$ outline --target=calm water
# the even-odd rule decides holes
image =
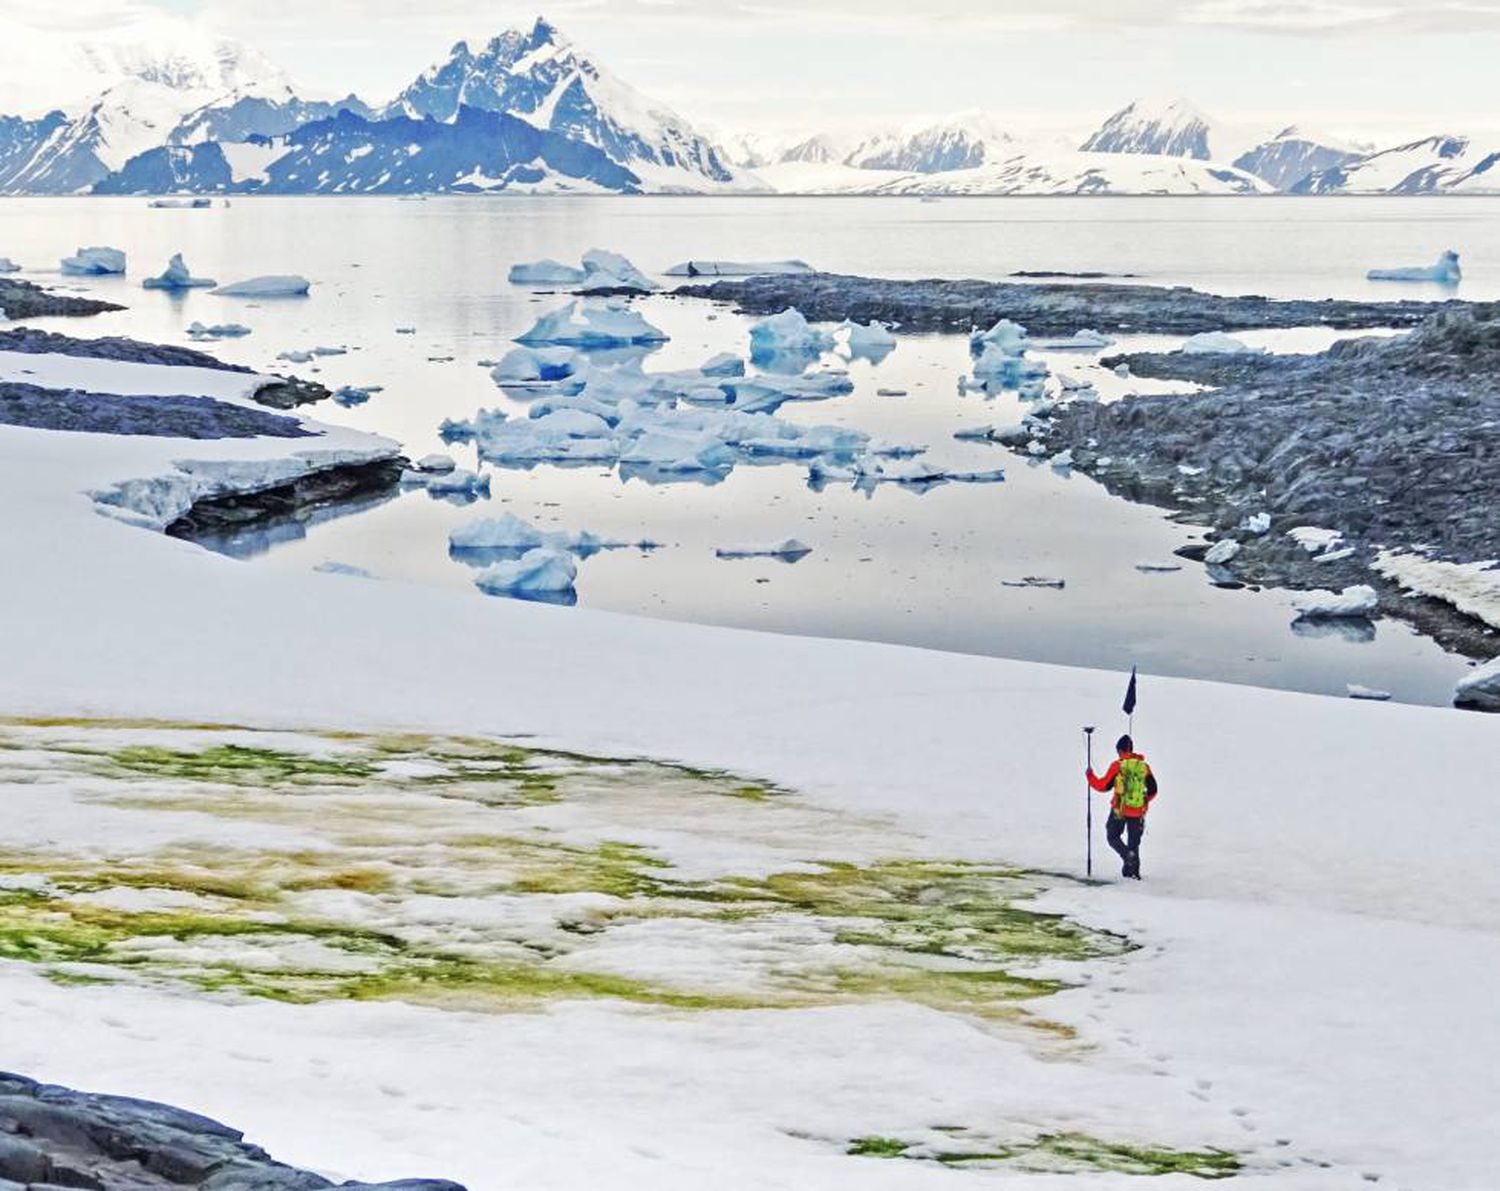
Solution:
[[[412,456],[446,448],[472,467],[472,447],[442,448],[436,426],[488,406],[523,413],[479,368],[556,301],[506,284],[509,264],[546,255],[572,261],[594,245],[625,252],[649,273],[682,259],[803,257],[822,269],[891,276],[1001,277],[1019,268],[1134,273],[1147,282],[1277,296],[1447,296],[1435,287],[1379,285],[1362,280],[1367,267],[1428,262],[1447,246],[1460,250],[1469,276],[1457,292],[1468,298],[1500,298],[1500,200],[972,199],[928,203],[898,199],[315,199],[236,200],[228,210],[150,210],[142,200],[7,200],[0,203],[0,251],[40,274],[80,244],[112,244],[130,253],[131,277],[90,281],[79,288],[128,303],[128,311],[50,328],[185,343],[188,322],[241,321],[253,336],[209,347],[228,360],[271,369],[280,351],[337,344],[351,353],[294,369],[330,384],[384,385],[385,391],[355,410],[319,407],[317,416],[398,437]],[[782,407],[789,420],[854,426],[885,438],[929,445],[929,459],[962,467],[1005,467],[1003,485],[812,491],[798,466],[739,467],[724,483],[655,486],[592,468],[493,472],[493,499],[465,508],[415,492],[225,543],[253,565],[307,569],[332,560],[385,578],[472,588],[473,569],[447,555],[447,531],[475,517],[508,511],[547,526],[664,543],[662,550],[606,552],[581,562],[578,590],[581,605],[681,619],[901,642],[967,651],[1341,693],[1348,681],[1391,690],[1401,699],[1444,703],[1465,664],[1396,623],[1380,623],[1372,640],[1293,634],[1288,596],[1213,588],[1193,563],[1172,574],[1141,574],[1136,564],[1162,562],[1193,533],[1151,510],[1111,498],[1089,479],[1031,465],[998,447],[953,441],[955,429],[1016,418],[1014,399],[958,395],[968,349],[960,336],[903,336],[897,351],[878,366],[856,360],[852,396]],[[641,309],[673,338],[647,362],[649,370],[694,366],[716,350],[745,350],[747,323],[727,310],[656,296]],[[197,273],[228,281],[263,272],[302,272],[317,283],[309,300],[254,304],[196,293],[176,298],[138,288],[178,250]],[[715,545],[793,536],[814,547],[801,563],[715,560]],[[1280,350],[1318,350],[1331,340],[1326,331],[1245,335]],[[1064,590],[1007,588],[1002,581],[1032,574],[1063,578]],[[1054,367],[1095,378],[1090,356],[1053,358]],[[1097,374],[1106,399],[1147,386]],[[1121,346],[1173,346],[1174,340],[1140,338]]]

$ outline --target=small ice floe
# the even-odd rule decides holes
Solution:
[[[1056,352],[1065,351],[1076,351],[1080,352],[1101,351],[1114,345],[1116,341],[1109,336],[1092,329],[1079,329],[1071,337],[1032,341],[1030,345],[1035,350]]]
[[[1211,566],[1223,566],[1234,559],[1240,552],[1242,548],[1240,543],[1232,538],[1225,538],[1214,543],[1207,551],[1204,556],[1204,562]]]
[[[183,198],[158,198],[148,201],[148,207],[155,209],[207,209],[212,207],[212,199],[205,197],[187,197]]]
[[[835,340],[840,342],[845,353],[852,358],[864,358],[879,363],[897,347],[897,342],[888,325],[877,320],[863,325],[847,318],[834,329]]]
[[[495,364],[491,371],[492,379],[503,388],[539,389],[549,392],[576,393],[584,386],[587,370],[587,361],[581,354],[569,347],[529,347],[521,346],[511,350]]]
[[[1261,512],[1246,517],[1241,523],[1241,529],[1245,532],[1254,536],[1263,536],[1269,532],[1272,523],[1270,514]]]
[[[417,329],[413,326],[396,327],[394,333],[400,335],[415,335]]]
[[[577,574],[577,560],[565,550],[542,546],[528,550],[518,559],[497,562],[476,575],[474,581],[479,588],[488,594],[527,598],[540,598],[562,596],[573,593]]]
[[[790,307],[780,313],[753,324],[750,329],[751,356],[752,360],[779,355],[800,355],[815,356],[834,347],[833,337],[826,332],[812,327],[798,309]]]
[[[213,279],[193,277],[180,252],[173,255],[163,273],[155,277],[146,278],[142,283],[143,288],[155,290],[179,291],[197,288],[211,288],[217,284]]]
[[[301,275],[263,275],[217,287],[211,291],[215,295],[229,297],[254,298],[304,297],[309,293],[311,282]]]
[[[1023,356],[1029,345],[1029,339],[1025,328],[1010,320],[1002,318],[987,330],[973,330],[970,335],[970,350],[972,356],[979,357],[989,348],[996,348],[1005,355]]]
[[[1264,347],[1254,347],[1226,333],[1216,331],[1199,333],[1186,339],[1179,350],[1185,354],[1227,354],[1260,355],[1268,354],[1268,349]]]
[[[445,473],[429,473],[413,469],[402,472],[401,481],[403,485],[425,487],[429,494],[436,496],[452,496],[471,499],[490,496],[490,478],[488,474],[456,468]]]
[[[126,254],[122,251],[111,247],[97,246],[93,247],[80,247],[72,256],[63,258],[60,262],[61,272],[68,275],[116,275],[125,274],[127,265]]]
[[[721,352],[711,357],[698,369],[704,376],[715,377],[742,377],[746,375],[746,365],[743,357],[731,352]]]
[[[446,474],[454,472],[457,466],[456,462],[452,456],[444,453],[432,453],[419,458],[413,465],[417,471],[429,474]]]
[[[1183,568],[1178,564],[1147,562],[1135,563],[1135,570],[1144,574],[1163,574],[1180,572]]]
[[[523,345],[556,344],[596,348],[665,342],[669,337],[620,299],[570,301],[559,309],[540,318],[533,327],[515,340]]]
[[[0,256],[0,274],[7,274],[21,271],[21,266],[8,257]]]
[[[1349,682],[1346,686],[1347,697],[1358,700],[1379,701],[1389,701],[1392,697],[1392,692]]]
[[[1010,580],[1002,580],[1002,586],[1016,588],[1039,588],[1060,590],[1065,588],[1067,582],[1063,578],[1044,576],[1025,576],[1018,579]]]
[[[624,548],[628,543],[604,539],[589,531],[581,531],[575,534],[560,530],[545,530],[509,512],[497,518],[482,518],[458,527],[449,533],[450,552],[457,555],[509,553],[518,555],[540,547],[566,551],[579,556],[588,556],[601,551]],[[651,543],[636,543],[647,548]]]
[[[311,362],[315,355],[309,350],[289,350],[278,353],[276,359],[295,364],[305,364]]]
[[[369,571],[354,565],[333,561],[325,561],[312,568],[319,573],[330,574],[367,579],[375,578]]]
[[[580,288],[585,293],[598,292],[627,291],[637,293],[650,293],[661,287],[649,278],[623,255],[601,249],[593,249],[583,255],[582,264],[585,276]]]
[[[773,558],[788,562],[797,562],[812,552],[812,548],[795,538],[789,538],[781,542],[765,545],[740,545],[720,546],[715,548],[715,554],[717,558],[729,560],[736,559]]]
[[[1458,252],[1448,249],[1431,266],[1372,269],[1367,274],[1367,279],[1372,280],[1411,282],[1432,282],[1455,286],[1462,278]]]
[[[908,390],[900,388],[877,388],[876,395],[882,397],[902,397],[908,395]]]
[[[1488,663],[1477,667],[1455,685],[1454,702],[1457,706],[1500,713],[1500,657]]]
[[[339,388],[332,394],[332,400],[341,407],[348,408],[364,404],[375,394],[383,391],[383,387],[378,385],[366,386],[357,386],[347,385]]]
[[[1322,590],[1303,593],[1293,600],[1293,608],[1301,618],[1312,619],[1369,618],[1377,611],[1379,602],[1376,590],[1368,585],[1355,585],[1336,593]]]
[[[534,262],[518,263],[509,268],[508,279],[510,283],[521,285],[580,285],[586,276],[584,269],[547,258]]]
[[[185,331],[190,338],[197,340],[211,340],[243,337],[252,334],[251,328],[235,323],[206,325],[196,319]]]
[[[718,260],[690,260],[676,264],[664,271],[666,276],[707,277],[740,277],[786,275],[804,275],[816,272],[808,263],[796,259],[779,261],[755,262],[742,262]]]

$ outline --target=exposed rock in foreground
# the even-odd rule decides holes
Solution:
[[[253,492],[208,498],[197,501],[186,514],[167,525],[167,534],[184,539],[220,538],[270,520],[294,516],[303,512],[389,491],[397,487],[408,460],[398,457],[332,467],[310,472],[282,485]]]
[[[212,1191],[316,1191],[336,1185],[321,1176],[276,1162],[262,1149],[244,1141],[242,1133],[203,1116],[167,1105],[115,1096],[79,1092],[9,1074],[0,1074],[0,1188],[69,1187],[108,1191],[145,1188],[192,1187]],[[377,1184],[345,1183],[346,1188],[382,1188],[388,1191],[464,1191],[458,1184],[441,1180],[413,1179]]]
[[[1141,333],[1193,334],[1206,331],[1301,327],[1320,324],[1342,329],[1413,326],[1438,311],[1466,306],[1457,302],[1362,302],[1335,300],[1273,300],[1257,296],[1225,297],[1182,288],[1110,284],[1031,284],[939,279],[899,281],[830,274],[759,277],[678,287],[673,294],[735,304],[743,312],[755,315],[775,314],[792,305],[811,321],[880,320],[906,331],[965,332],[1007,318],[1022,324],[1034,335],[1066,336],[1082,328]]]
[[[1500,651],[1500,634],[1438,601],[1412,599],[1369,568],[1382,547],[1456,563],[1500,558],[1500,306],[1439,314],[1409,336],[1345,341],[1315,356],[1137,355],[1121,357],[1136,375],[1197,381],[1219,387],[1197,394],[1135,396],[1110,405],[1077,404],[1061,407],[1039,433],[1048,453],[1071,449],[1074,463],[1120,495],[1172,508],[1242,546],[1218,574],[1291,588],[1331,588],[1369,582],[1381,592],[1381,610],[1411,620],[1446,644],[1485,659]],[[1342,534],[1335,549],[1307,550],[1286,533],[1304,525]],[[1258,513],[1270,516],[1269,531],[1258,534],[1245,528]]]
[[[0,424],[37,429],[204,440],[263,436],[283,438],[312,437],[299,420],[209,398],[197,396],[124,395],[52,389],[25,383],[0,382]]]
[[[248,367],[227,363],[205,352],[183,347],[148,343],[124,337],[113,336],[94,339],[83,339],[33,328],[26,327],[0,331],[0,351],[30,354],[59,354],[82,358],[102,359],[124,362],[195,367],[247,374],[253,371]]]
[[[13,320],[35,317],[62,316],[83,316],[126,309],[120,305],[93,299],[52,293],[30,282],[0,278],[0,315]]]

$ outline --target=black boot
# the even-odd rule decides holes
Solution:
[[[1132,852],[1129,858],[1126,862],[1124,875],[1129,878],[1137,880],[1141,879],[1139,852]]]

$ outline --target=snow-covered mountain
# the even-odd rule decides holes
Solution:
[[[934,173],[978,167],[1003,156],[1015,146],[1014,137],[984,112],[962,114],[912,131],[876,136],[861,143],[844,160],[846,164],[865,169],[889,169],[922,173]]]
[[[186,114],[167,138],[174,145],[192,145],[209,141],[242,142],[254,137],[273,137],[286,135],[302,125],[328,119],[346,110],[367,118],[374,115],[369,106],[353,94],[336,101],[307,100],[298,95],[288,83],[277,87],[258,87],[234,90]]]
[[[1292,189],[1299,194],[1367,194],[1500,193],[1500,143],[1480,143],[1461,136],[1437,135],[1371,154],[1317,172],[1303,179]]]
[[[530,30],[510,30],[475,50],[466,42],[457,43],[446,60],[429,68],[388,105],[382,115],[452,122],[463,107],[514,115],[567,138],[599,149],[643,179],[655,190],[708,190],[733,186],[737,176],[715,145],[669,108],[646,97],[611,74],[540,17]]]
[[[1219,128],[1205,113],[1184,98],[1158,99],[1138,99],[1112,115],[1083,142],[1081,149],[1087,152],[1185,157],[1203,160],[1226,159],[1218,140]]]
[[[1330,137],[1311,134],[1294,125],[1283,130],[1274,137],[1251,148],[1235,159],[1234,165],[1267,181],[1278,190],[1289,191],[1310,175],[1334,169],[1360,159],[1370,152],[1369,146],[1356,146]]]

